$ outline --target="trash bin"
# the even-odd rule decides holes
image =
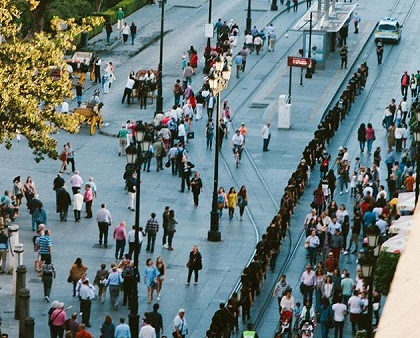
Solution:
[[[83,31],[81,34],[81,45],[82,49],[83,47],[87,47],[88,43],[88,33],[87,31]]]

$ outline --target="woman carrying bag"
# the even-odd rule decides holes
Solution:
[[[200,252],[199,251],[197,246],[193,246],[193,247],[189,255],[189,261],[187,262],[188,272],[187,283],[185,284],[189,287],[192,274],[193,270],[194,272],[194,285],[198,285],[198,271],[202,269],[202,257]]]

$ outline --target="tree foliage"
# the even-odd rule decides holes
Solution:
[[[384,251],[380,253],[377,261],[375,271],[374,282],[377,290],[386,296],[389,292],[391,285],[396,269],[400,257],[400,253],[391,253]]]
[[[62,100],[73,96],[71,82],[68,75],[66,63],[64,57],[64,52],[74,50],[73,42],[76,35],[85,30],[90,30],[93,26],[102,23],[102,18],[84,18],[82,24],[77,25],[74,19],[66,19],[67,30],[61,30],[64,21],[55,16],[51,22],[52,33],[41,32],[35,33],[29,38],[23,38],[21,34],[22,27],[21,12],[14,2],[7,0],[0,0],[2,10],[0,18],[1,22],[0,33],[3,43],[0,44],[0,79],[0,142],[9,150],[12,146],[12,141],[16,136],[17,130],[27,138],[29,146],[34,150],[35,159],[39,161],[43,155],[53,158],[57,158],[57,143],[53,136],[57,129],[62,129],[73,133],[79,130],[79,121],[77,117],[68,115],[63,115],[55,111],[55,107],[60,104]],[[27,0],[31,12],[35,10],[38,3],[33,0]],[[58,77],[52,76],[53,69],[57,71],[62,75]]]

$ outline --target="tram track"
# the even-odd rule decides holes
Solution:
[[[288,228],[287,245],[283,241],[282,250],[287,249],[286,257],[277,271],[277,280],[281,274],[286,274],[300,246],[304,234],[303,230],[297,233],[292,238],[292,232]],[[358,125],[366,108],[367,103],[371,97],[378,84],[381,75],[388,61],[392,57],[393,51],[399,46],[393,44],[384,55],[382,62],[382,66],[373,79],[370,75],[369,80],[372,84],[353,123],[353,130]],[[248,150],[245,147],[243,153],[249,163],[257,178],[257,183],[262,185],[264,190],[270,198],[274,212],[273,214],[277,212],[279,205],[265,180]],[[374,42],[373,31],[361,51],[354,64],[357,65],[372,56],[376,51]],[[262,324],[270,303],[272,300],[271,293],[275,286],[275,283],[267,295],[254,320],[254,327],[258,330],[258,326]],[[234,168],[234,164],[230,157],[220,153],[220,157],[225,168],[232,181],[239,187],[240,185],[234,174],[238,169]],[[288,49],[283,52],[281,57],[274,64],[268,73],[270,73],[285,62],[292,51],[296,50],[296,45],[299,41],[301,37],[295,39]],[[332,108],[346,86],[352,73],[350,72],[326,108],[321,118],[321,122],[331,108]],[[418,0],[412,0],[404,17],[401,23],[404,25],[408,20]],[[247,208],[248,215],[257,235],[257,242],[259,237],[257,222],[253,215],[251,206]],[[248,96],[237,108],[239,117],[242,109],[249,104],[253,96]],[[407,8],[406,4],[401,5],[402,0],[398,0],[394,4],[390,12],[390,17],[403,5]],[[240,85],[241,80],[225,91],[226,93],[225,98],[229,98],[233,91]],[[241,79],[245,81],[248,74],[259,65],[260,62],[264,62],[265,54],[251,67],[251,71]],[[241,285],[240,279],[232,292],[239,292]],[[348,143],[350,138],[354,135],[348,134],[345,139],[344,146]],[[286,31],[282,33],[281,38],[285,38],[291,26]],[[261,79],[258,84],[262,85],[266,79]],[[278,325],[273,331],[273,335],[278,329]],[[255,251],[251,255],[249,262],[251,261]],[[231,126],[235,129],[234,120]]]

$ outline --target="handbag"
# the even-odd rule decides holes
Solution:
[[[187,139],[194,139],[194,132],[192,131],[188,132],[187,133]]]
[[[331,317],[328,321],[328,328],[332,329],[333,328],[335,327],[334,321]]]
[[[71,276],[70,274],[67,279],[68,284],[69,283],[72,283],[73,281],[72,277]]]
[[[171,164],[170,159],[165,163],[165,167],[167,168],[170,168]]]

